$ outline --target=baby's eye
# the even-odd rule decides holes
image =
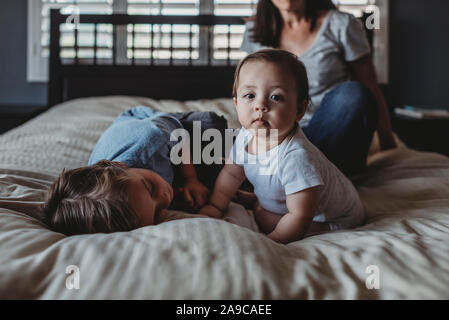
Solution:
[[[248,93],[250,94],[245,94],[243,97],[246,99],[253,99],[254,98],[254,94]]]
[[[278,95],[274,94],[275,95],[271,95],[271,99],[277,101],[282,101],[283,98],[282,95]]]

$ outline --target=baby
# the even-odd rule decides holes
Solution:
[[[309,103],[308,82],[305,68],[295,55],[283,50],[269,49],[256,52],[245,57],[238,65],[235,76],[233,95],[239,121],[242,126],[224,167],[218,177],[208,204],[201,209],[199,213],[213,217],[220,218],[246,177],[253,185],[257,201],[253,208],[259,228],[271,239],[281,243],[288,243],[300,239],[308,233],[354,227],[362,224],[364,220],[363,206],[353,185],[305,136],[298,123],[304,114]]]
[[[91,155],[88,166],[62,172],[49,190],[46,201],[42,209],[43,219],[51,229],[69,235],[101,232],[105,233],[130,230],[163,222],[167,208],[196,211],[206,203],[209,192],[223,164],[204,165],[195,165],[187,162],[173,165],[170,157],[172,149],[179,142],[170,138],[175,129],[185,129],[190,132],[194,121],[201,122],[201,130],[215,128],[224,133],[228,121],[212,112],[163,113],[155,111],[147,107],[139,106],[122,113],[102,135],[96,145]]]

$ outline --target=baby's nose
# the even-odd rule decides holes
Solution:
[[[255,107],[255,111],[266,112],[268,111],[268,107],[264,104],[257,104]]]

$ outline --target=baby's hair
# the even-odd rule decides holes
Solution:
[[[107,233],[121,231],[127,231],[137,228],[139,223],[138,217],[129,204],[127,188],[129,177],[125,168],[116,163],[103,159],[96,164],[67,171],[64,170],[50,188],[45,202],[42,208],[43,221],[53,230],[68,235],[96,233]]]
[[[290,72],[295,78],[297,90],[297,95],[298,113],[302,113],[305,112],[310,102],[309,87],[308,79],[306,69],[303,63],[299,60],[297,56],[287,51],[278,49],[265,49],[249,54],[240,61],[235,72],[233,90],[232,94],[235,99],[237,97],[237,93],[240,71],[244,64],[251,61],[262,61],[274,63],[282,67],[285,71]]]

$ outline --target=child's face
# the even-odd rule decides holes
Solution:
[[[162,177],[153,171],[144,169],[130,168],[126,170],[130,176],[130,180],[128,184],[128,188],[129,200],[132,207],[141,220],[141,227],[158,223],[160,214],[165,211],[171,203],[173,199],[173,189]]]
[[[297,121],[303,116],[298,114],[297,97],[297,88],[295,79],[291,73],[287,72],[282,68],[273,63],[264,61],[250,61],[243,65],[240,70],[239,79],[236,97],[234,98],[239,120],[242,126],[250,131],[253,135],[256,134],[258,129],[278,129],[278,136],[282,137],[289,133]]]

